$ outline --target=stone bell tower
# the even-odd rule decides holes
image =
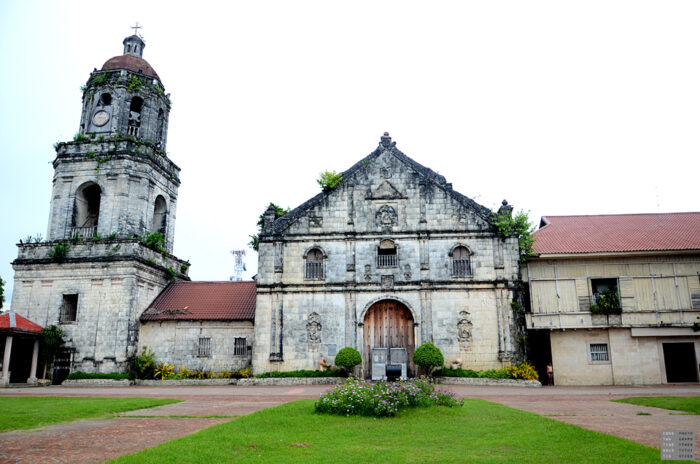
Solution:
[[[94,372],[124,371],[137,346],[138,334],[138,317],[155,296],[173,279],[187,279],[189,264],[172,256],[180,169],[167,157],[166,148],[170,101],[162,81],[151,65],[142,58],[145,43],[139,36],[133,35],[123,40],[124,53],[106,61],[100,70],[95,69],[83,88],[83,103],[79,129],[73,141],[57,143],[47,241],[42,243],[19,243],[19,257],[13,263],[15,279],[12,307],[16,312],[42,325],[58,324],[62,326],[70,353],[63,374],[75,370]]]

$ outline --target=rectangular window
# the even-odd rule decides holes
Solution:
[[[62,304],[59,321],[62,323],[68,323],[76,321],[77,314],[78,298],[78,294],[67,294],[63,295],[63,299]]]
[[[247,354],[246,345],[246,338],[244,338],[236,337],[234,341],[234,355],[238,356],[242,356]]]
[[[199,338],[199,343],[198,356],[201,357],[210,357],[211,353],[211,338]]]
[[[307,261],[305,271],[305,279],[310,280],[324,280],[323,269],[323,262]]]
[[[608,347],[608,343],[589,343],[589,347],[590,359],[591,362],[610,362]]]
[[[471,276],[471,271],[469,259],[452,259],[452,275],[456,277],[467,277]]]

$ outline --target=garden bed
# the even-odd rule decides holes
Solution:
[[[538,380],[518,380],[510,379],[488,378],[449,377],[435,377],[435,382],[439,384],[465,385],[484,386],[501,386],[524,387],[541,387],[542,385]]]
[[[118,380],[110,379],[105,379],[94,378],[90,379],[68,379],[63,381],[61,385],[64,386],[128,386],[132,384],[132,381],[125,379]]]

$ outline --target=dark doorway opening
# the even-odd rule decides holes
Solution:
[[[688,342],[686,343],[663,343],[663,348],[667,382],[671,383],[680,382],[698,382],[697,363],[694,343]]]
[[[527,335],[528,345],[527,350],[528,356],[537,371],[540,381],[543,385],[547,385],[548,381],[546,369],[547,364],[552,362],[552,358],[550,336],[550,330],[529,330]],[[556,383],[556,371],[553,375]]]

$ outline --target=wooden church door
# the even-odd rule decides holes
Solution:
[[[382,300],[371,306],[364,318],[364,356],[363,365],[366,378],[370,378],[372,369],[372,349],[377,348],[385,348],[387,356],[393,348],[402,348],[406,350],[407,372],[410,377],[415,371],[412,359],[415,350],[414,331],[414,321],[410,310],[400,302],[393,300]],[[394,363],[398,360],[390,360]]]

